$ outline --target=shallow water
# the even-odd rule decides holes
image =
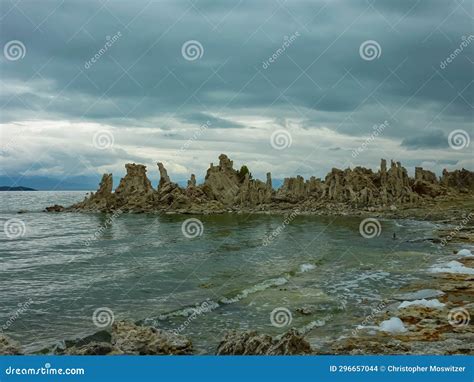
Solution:
[[[406,242],[413,239],[432,236],[434,225],[427,222],[381,220],[381,235],[368,240],[359,234],[360,218],[298,216],[285,226],[282,215],[238,215],[192,216],[201,220],[204,228],[202,236],[190,239],[182,235],[182,224],[190,215],[121,214],[117,215],[74,213],[50,214],[41,212],[44,207],[55,203],[67,205],[83,199],[85,192],[0,192],[0,228],[10,219],[20,219],[25,225],[24,236],[11,239],[0,229],[0,323],[6,333],[26,345],[28,350],[37,350],[62,340],[91,334],[99,330],[91,318],[97,308],[109,308],[116,319],[138,320],[166,329],[174,329],[191,338],[198,352],[213,352],[224,331],[230,329],[253,329],[274,335],[285,332],[289,327],[304,328],[314,346],[350,333],[385,298],[389,297],[411,281],[427,277],[425,254],[429,254],[428,263],[435,262],[440,255],[436,247],[427,242]],[[275,308],[285,308],[291,313],[291,324],[280,327],[271,324],[270,316]],[[209,309],[190,316],[190,308],[204,302]],[[280,233],[266,247],[262,243],[275,229]],[[304,305],[312,312],[307,316],[296,311]],[[282,310],[284,319],[289,320],[286,311]],[[29,210],[21,215],[17,210]]]

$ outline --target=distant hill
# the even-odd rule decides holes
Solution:
[[[81,191],[83,190],[88,191],[97,189],[97,187],[100,181],[100,176],[78,176],[62,178],[47,177],[41,176],[29,176],[9,174],[8,176],[4,176],[0,175],[0,185],[9,185],[12,187],[19,187],[19,185],[25,184],[29,187],[41,191],[56,190],[77,191]]]
[[[32,188],[20,186],[15,187],[5,186],[0,186],[0,191],[37,191],[37,190]]]

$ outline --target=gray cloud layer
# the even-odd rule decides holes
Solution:
[[[28,121],[65,121],[63,129],[75,129],[78,134],[66,134],[77,143],[66,152],[59,136],[44,128],[43,134],[51,134],[49,141],[41,143],[33,130],[29,136],[32,151],[49,149],[49,158],[41,162],[46,170],[64,162],[63,172],[73,171],[70,164],[78,154],[90,157],[89,141],[82,133],[84,123],[114,128],[115,145],[112,152],[96,151],[91,166],[116,169],[126,160],[140,160],[150,164],[152,159],[178,160],[177,174],[201,170],[195,163],[201,159],[204,168],[210,158],[228,150],[241,161],[254,162],[257,175],[267,166],[285,176],[298,172],[320,175],[334,165],[352,162],[373,165],[381,156],[390,155],[419,164],[429,159],[437,171],[437,163],[459,163],[472,166],[472,145],[463,150],[451,151],[446,139],[453,129],[463,129],[473,138],[472,120],[474,100],[472,68],[474,46],[471,42],[449,62],[444,61],[472,34],[472,7],[468,1],[328,1],[244,1],[240,2],[182,1],[156,2],[147,0],[130,2],[97,0],[84,2],[40,1],[2,1],[1,45],[19,39],[26,47],[25,58],[11,62],[2,55],[0,64],[2,88],[0,96],[2,135],[10,137],[13,124]],[[293,146],[284,151],[276,151],[267,143],[272,129],[285,128],[293,134]],[[373,131],[372,126],[386,121],[390,124],[364,154],[355,160],[349,154]],[[3,172],[24,172],[31,167],[38,171],[38,164],[14,160],[19,148],[1,156]],[[191,62],[183,58],[181,47],[188,40],[198,40],[203,46],[203,56]],[[366,40],[375,40],[381,47],[380,57],[371,61],[360,58],[359,48]],[[209,128],[193,142],[192,149],[177,156],[176,152],[208,120]],[[279,160],[285,160],[288,166],[275,165]],[[100,56],[95,63],[89,62],[96,54]],[[114,41],[101,53],[107,42]]]

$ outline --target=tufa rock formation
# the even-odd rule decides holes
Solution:
[[[146,167],[138,164],[126,164],[127,173],[113,193],[112,188],[112,174],[104,174],[97,192],[90,195],[83,201],[65,209],[67,211],[96,211],[107,212],[116,210],[136,212],[215,213],[233,211],[280,211],[297,208],[302,212],[333,213],[365,209],[369,211],[419,207],[425,203],[458,198],[461,193],[474,194],[474,172],[463,169],[451,172],[444,170],[442,176],[439,180],[433,172],[416,167],[414,179],[409,177],[406,169],[398,162],[391,161],[389,169],[386,161],[382,158],[380,168],[377,172],[362,167],[348,168],[344,170],[333,168],[323,180],[313,177],[306,180],[301,176],[286,178],[279,189],[273,190],[271,174],[267,173],[265,182],[253,178],[246,166],[242,166],[240,171],[233,169],[233,162],[226,155],[220,154],[218,166],[210,165],[203,184],[198,185],[194,173],[184,188],[172,182],[163,163],[158,163],[160,180],[156,191],[152,186],[146,175]],[[51,211],[62,211],[61,205],[46,208]]]
[[[464,169],[456,170],[451,173],[445,169],[443,172],[440,182],[444,187],[455,188],[459,190],[464,193],[471,193],[474,189],[474,172]]]

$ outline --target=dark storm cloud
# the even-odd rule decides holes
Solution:
[[[11,61],[2,56],[0,63],[2,90],[0,97],[0,122],[26,120],[61,120],[107,124],[116,128],[138,127],[171,130],[164,138],[187,140],[190,134],[179,130],[179,123],[198,127],[209,120],[211,130],[248,128],[254,126],[251,117],[264,119],[286,127],[289,119],[297,120],[300,128],[310,131],[324,127],[355,138],[370,135],[374,124],[390,121],[390,128],[385,129],[382,137],[410,150],[446,148],[446,136],[454,129],[464,129],[472,136],[472,110],[474,103],[472,68],[474,44],[470,42],[448,65],[440,66],[472,33],[472,9],[468,1],[449,0],[421,1],[270,1],[215,2],[211,1],[90,1],[1,1],[2,22],[0,42],[3,46],[10,40],[20,40],[26,45],[26,56],[21,60]],[[381,47],[380,57],[373,60],[362,59],[359,50],[361,43],[374,39]],[[203,46],[202,57],[187,61],[182,54],[182,45],[189,40],[197,40]],[[329,149],[334,155],[354,148],[345,146],[340,150]],[[385,141],[376,147],[382,151],[388,148]],[[341,142],[332,142],[328,147],[339,148]],[[249,142],[255,136],[247,134],[244,138]]]
[[[436,131],[427,132],[423,135],[418,135],[410,137],[404,139],[401,144],[402,146],[413,150],[421,148],[448,148],[448,138],[443,132],[439,130],[434,130]]]
[[[31,21],[8,2],[3,2],[2,13],[6,15],[2,29],[2,44],[14,38],[23,41],[27,47],[27,56],[20,62],[2,62],[2,71],[7,78],[29,79],[40,68],[40,75],[53,81],[50,93],[63,91],[64,96],[52,102],[33,100],[33,106],[47,107],[42,114],[57,113],[78,117],[97,119],[123,114],[137,118],[178,110],[182,104],[200,111],[203,107],[222,108],[251,108],[291,106],[331,112],[352,112],[366,96],[370,104],[382,103],[393,112],[417,91],[409,106],[420,102],[448,102],[471,81],[470,62],[462,56],[440,76],[433,69],[440,71],[439,64],[471,29],[462,9],[458,9],[459,18],[443,23],[442,27],[446,37],[433,30],[458,3],[450,1],[430,2],[430,6],[411,1],[394,4],[390,1],[368,3],[364,1],[332,4],[310,2],[286,3],[264,2],[260,4],[244,2],[233,10],[229,5],[216,7],[210,2],[156,2],[139,1],[135,3],[90,1],[85,3],[27,2],[18,5]],[[361,59],[358,50],[361,42],[371,39],[378,41],[382,48],[381,58],[370,62]],[[188,40],[199,40],[204,48],[203,58],[195,61],[185,61],[181,55],[181,45]],[[297,31],[301,36],[265,71],[260,64],[281,46],[284,38]],[[111,48],[86,70],[83,65],[105,45],[107,36],[112,36],[118,32],[122,35]],[[467,114],[471,110],[459,96],[451,107]],[[106,108],[100,101],[93,105],[101,96],[112,101]],[[465,92],[464,97],[472,102],[471,92]],[[244,90],[240,88],[256,74]],[[432,80],[420,89],[433,74]],[[262,22],[274,13],[267,23]],[[298,68],[307,69],[306,75]]]
[[[237,123],[221,118],[218,118],[208,114],[196,112],[197,113],[193,113],[182,115],[180,119],[184,122],[188,123],[201,125],[205,125],[210,128],[234,128],[245,127],[241,124]]]

